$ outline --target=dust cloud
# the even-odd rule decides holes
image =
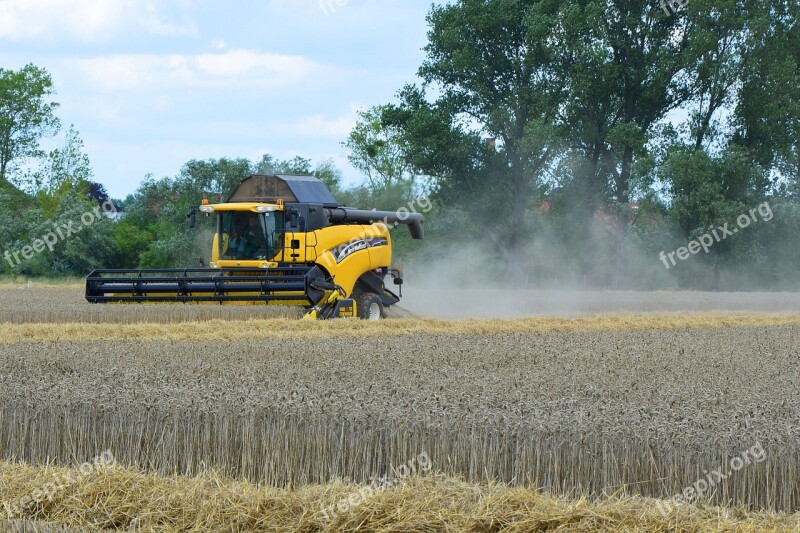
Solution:
[[[800,296],[792,293],[737,293],[674,291],[585,291],[535,290],[432,288],[413,287],[409,286],[403,290],[403,297],[398,310],[414,316],[447,319],[470,318],[516,318],[534,316],[573,316],[583,314],[635,312],[800,312]]]
[[[526,257],[546,256],[557,268],[541,268],[542,264],[528,259],[520,276],[497,267],[503,262],[493,253],[491,244],[466,244],[439,251],[436,256],[425,255],[421,260],[405,265],[404,274],[403,297],[392,316],[414,316],[447,319],[470,318],[515,318],[531,316],[573,316],[583,314],[648,312],[800,312],[800,294],[789,292],[721,292],[680,290],[656,257],[630,246],[628,269],[636,273],[646,287],[642,290],[599,290],[586,281],[595,273],[581,276],[579,272],[586,271],[581,251],[567,250],[542,236],[526,250]],[[535,273],[543,271],[545,275],[536,277]],[[606,256],[602,261],[612,261]]]

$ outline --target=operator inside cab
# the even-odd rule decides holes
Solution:
[[[262,260],[269,259],[276,254],[275,246],[270,246],[266,234],[270,234],[273,238],[277,237],[277,231],[275,218],[272,213],[262,214],[247,212],[229,212],[224,214],[222,218],[221,247],[223,251],[223,259],[250,260]]]

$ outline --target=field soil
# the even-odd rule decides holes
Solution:
[[[800,313],[800,293],[786,293],[742,292],[738,293],[661,291],[657,292],[615,291],[547,291],[484,289],[445,289],[409,287],[403,288],[403,297],[398,314],[403,317],[402,309],[413,316],[426,316],[449,319],[468,318],[513,318],[527,316],[571,316],[589,313],[706,312],[785,312]]]
[[[729,312],[743,313],[800,313],[800,293],[784,293],[745,292],[735,293],[693,292],[579,291],[555,291],[423,288],[404,286],[402,302],[391,309],[390,316],[394,318],[428,318],[451,319],[478,318],[515,318],[535,316],[573,316],[585,314],[624,313]],[[267,306],[143,304],[139,305],[94,305],[84,301],[84,287],[78,285],[62,286],[44,286],[33,282],[30,288],[15,284],[0,284],[0,323],[95,322],[125,323],[147,321],[170,323],[212,319],[237,320],[252,318],[299,318],[304,312],[299,308]]]
[[[80,287],[0,288],[0,521],[0,531],[63,531],[108,528],[163,531],[202,529],[301,531],[429,531],[436,530],[519,531],[558,528],[566,530],[780,530],[798,527],[800,504],[800,312],[796,294],[704,295],[700,293],[588,293],[508,292],[452,293],[458,313],[479,316],[468,305],[481,305],[488,319],[448,320],[419,317],[414,304],[428,316],[448,317],[449,304],[429,290],[425,305],[409,290],[404,317],[373,324],[362,321],[301,322],[299,310],[259,306],[159,305],[93,306],[83,301]],[[73,467],[109,449],[119,464],[111,471],[96,472],[65,488],[61,498],[25,509],[20,516],[4,515],[4,503],[17,501],[58,474],[60,467]],[[330,520],[322,514],[326,506],[380,479],[397,478],[409,459],[428,456],[431,467],[422,478],[415,474]],[[688,504],[676,496],[696,488]]]

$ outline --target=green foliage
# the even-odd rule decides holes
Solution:
[[[365,177],[361,185],[343,187],[342,173],[330,159],[316,164],[301,155],[284,161],[267,154],[254,162],[241,158],[190,160],[174,178],[147,178],[125,201],[122,221],[103,220],[16,265],[3,260],[3,274],[80,275],[95,267],[191,267],[208,261],[214,217],[199,216],[196,230],[187,229],[186,214],[204,198],[223,202],[242,179],[251,174],[313,174],[325,182],[343,204],[365,209],[419,211],[426,216],[426,242],[410,241],[404,227],[393,231],[396,261],[410,262],[458,256],[459,275],[480,276],[488,283],[538,286],[729,289],[747,287],[799,289],[800,255],[800,45],[799,4],[782,0],[695,0],[668,17],[657,2],[638,0],[462,0],[432,6],[428,16],[429,33],[418,84],[403,87],[395,103],[375,106],[359,114],[357,124],[345,142],[351,164]],[[0,70],[0,232],[7,250],[18,250],[106,199],[102,185],[93,182],[90,163],[74,127],[66,133],[63,146],[44,155],[38,141],[59,129],[50,76],[30,64],[19,71]],[[666,271],[658,253],[672,251],[764,204],[774,214]],[[6,181],[11,176],[28,194]]]
[[[328,159],[318,164],[315,169],[313,174],[324,183],[332,192],[336,196],[341,189],[342,175],[342,171],[336,167],[332,160]]]
[[[283,161],[279,160],[266,153],[255,166],[255,174],[277,174],[300,175],[309,175],[313,174],[311,160],[298,156],[290,160]]]
[[[152,233],[136,224],[132,219],[127,218],[123,218],[114,225],[113,238],[116,249],[116,254],[111,268],[130,268],[138,265],[139,261],[137,259],[147,250],[149,245],[154,239]],[[134,264],[129,263],[132,260],[136,260]]]
[[[126,268],[146,268],[189,267],[197,265],[197,257],[208,256],[210,248],[202,249],[194,246],[194,233],[188,230],[186,216],[193,207],[199,205],[209,189],[215,188],[216,197],[211,197],[212,201],[223,201],[227,196],[226,187],[239,180],[237,172],[241,171],[242,162],[234,163],[224,160],[191,161],[183,168],[180,176],[174,179],[166,178],[158,180],[148,176],[139,188],[125,203],[125,216],[116,237],[118,249],[117,262],[124,263]],[[198,217],[198,231],[209,228],[211,223],[203,217]],[[123,233],[126,227],[134,227],[139,230],[128,234]]]
[[[239,182],[253,173],[253,166],[248,160],[241,158],[234,159],[222,158],[218,160],[213,159],[203,160],[192,160],[186,163],[181,169],[180,176],[183,185],[181,192],[194,196],[192,205],[200,204],[198,200],[206,193],[216,196],[215,201],[227,199],[239,183]]]
[[[198,257],[205,256],[207,262],[210,250],[210,238],[204,250],[197,247],[195,241],[195,235],[187,231],[175,231],[170,236],[168,231],[160,239],[153,242],[140,256],[139,268],[198,267]]]
[[[76,187],[81,183],[86,183],[90,181],[93,175],[89,158],[84,151],[84,143],[72,124],[71,124],[64,137],[63,147],[52,150],[47,156],[41,168],[31,174],[31,186],[34,191],[52,194],[57,191]]]
[[[36,216],[37,223],[39,213],[29,210],[30,199],[22,195],[26,201],[21,201],[17,195],[21,193],[8,183],[6,188],[0,187],[0,206],[4,206],[0,211],[0,241],[3,245],[3,253],[15,250],[14,244],[26,234],[32,221],[32,215]],[[2,258],[0,262],[0,273],[6,274],[13,273],[13,264]],[[10,188],[17,193],[12,192]]]
[[[746,147],[754,160],[766,168],[774,168],[782,177],[781,185],[783,194],[800,197],[800,109],[800,25],[798,21],[800,6],[795,2],[783,2],[772,0],[759,10],[750,22],[753,30],[747,37],[748,54],[739,81],[740,87],[735,109],[733,142]]]
[[[726,225],[737,231],[734,237],[729,237],[714,243],[711,253],[698,254],[689,265],[676,268],[675,275],[681,287],[704,289],[735,288],[736,284],[745,283],[749,285],[756,283],[769,287],[786,282],[775,268],[770,275],[762,271],[773,255],[785,256],[781,249],[788,242],[797,242],[794,233],[783,230],[770,205],[776,198],[768,196],[772,187],[763,170],[746,149],[733,145],[715,157],[704,151],[678,145],[670,150],[662,169],[664,182],[669,183],[672,201],[668,210],[668,216],[675,226],[675,241],[670,249],[674,249]],[[736,227],[739,217],[746,216],[755,208],[761,208],[755,220],[745,228]],[[734,281],[727,288],[722,282],[723,275]],[[776,231],[781,237],[780,243],[776,238]],[[784,213],[791,218],[791,209]],[[771,213],[765,219],[764,213]]]
[[[0,68],[0,182],[13,178],[22,185],[26,185],[23,177],[16,175],[20,165],[30,158],[36,158],[42,155],[39,145],[41,137],[57,133],[60,123],[54,113],[59,104],[48,100],[55,93],[50,75],[43,69],[29,64],[17,71],[8,70]]]
[[[414,192],[415,197],[430,197],[447,216],[440,217],[442,224],[438,226],[432,217],[433,213],[426,214],[426,241],[422,246],[434,248],[449,242],[465,242],[487,238],[487,227],[491,232],[498,216],[491,208],[499,203],[492,203],[495,195],[504,193],[500,180],[491,179],[489,175],[492,155],[478,133],[466,130],[454,117],[453,111],[448,102],[440,101],[433,103],[428,102],[423,91],[415,87],[406,87],[401,93],[401,104],[384,107],[381,113],[381,120],[384,127],[402,131],[403,147],[403,156],[418,173],[433,177],[433,185]],[[493,168],[500,174],[506,170],[497,165]]]
[[[416,176],[413,168],[404,157],[401,134],[398,129],[382,124],[382,114],[389,107],[385,106],[360,112],[358,121],[344,145],[349,151],[348,159],[352,165],[366,177],[366,186],[372,189],[383,189],[388,190],[400,188],[406,189],[406,194],[413,188]]]
[[[658,252],[682,246],[713,224],[747,212],[769,198],[798,201],[799,82],[797,4],[774,0],[766,2],[697,0],[668,17],[656,2],[630,1],[464,0],[431,7],[426,58],[418,71],[425,85],[404,87],[396,104],[378,106],[363,114],[348,143],[355,161],[378,174],[385,153],[430,179],[438,210],[428,215],[427,238],[444,242],[489,242],[511,270],[526,271],[520,278],[555,285],[716,288],[770,263],[771,258],[785,254],[770,236],[778,224],[765,223],[716,248],[711,256],[694,258],[692,265],[666,273],[657,260]],[[667,118],[677,109],[684,109],[687,119],[673,126]],[[729,121],[723,120],[725,110],[736,110]]]
[[[548,3],[517,0],[465,0],[459,3],[432,7],[428,20],[430,25],[429,42],[425,49],[427,56],[419,72],[426,84],[438,88],[440,95],[432,106],[422,104],[423,93],[413,89],[405,89],[401,108],[427,110],[430,120],[441,123],[438,131],[447,135],[461,134],[454,146],[477,152],[478,158],[467,166],[473,170],[470,177],[451,171],[445,179],[458,190],[481,190],[481,204],[492,211],[495,229],[492,239],[500,252],[520,247],[530,229],[526,213],[543,185],[543,172],[555,154],[558,107],[565,87],[563,75],[554,59],[553,51],[545,38],[552,25],[552,7]],[[475,135],[484,131],[491,139],[485,148],[475,147]],[[434,176],[436,158],[428,159],[423,169]],[[516,262],[521,254],[507,253],[506,262]],[[417,143],[410,143],[411,150],[421,148]]]
[[[40,207],[28,209],[22,213],[22,223],[13,228],[10,233],[14,238],[6,249],[4,268],[9,272],[22,275],[37,276],[69,275],[80,276],[111,263],[116,252],[113,236],[114,224],[102,212],[97,204],[89,201],[77,189],[63,193],[52,216],[47,216]]]
[[[213,234],[216,230],[213,217],[198,215],[196,229],[188,229],[186,215],[205,198],[212,202],[224,202],[241,180],[254,173],[316,175],[336,191],[341,181],[341,171],[330,161],[324,161],[314,167],[309,159],[298,157],[285,161],[277,160],[267,153],[255,164],[245,159],[222,159],[193,160],[186,163],[178,177],[157,179],[148,175],[136,192],[124,200],[125,218],[118,223],[115,239],[117,250],[114,265],[123,268],[151,268],[196,267],[209,262]]]

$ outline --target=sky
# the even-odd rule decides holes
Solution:
[[[154,0],[0,0],[0,68],[17,69],[30,62],[49,71],[53,78],[63,129],[73,124],[83,140],[94,170],[94,180],[104,184],[112,197],[121,198],[134,191],[148,173],[157,178],[177,176],[183,164],[192,159],[241,157],[257,161],[265,152],[284,160],[300,154],[316,163],[330,158],[344,172],[344,184],[360,183],[362,176],[348,164],[343,142],[354,125],[357,111],[394,101],[403,85],[417,81],[416,73],[423,60],[430,0]],[[59,137],[46,142],[58,147]]]

